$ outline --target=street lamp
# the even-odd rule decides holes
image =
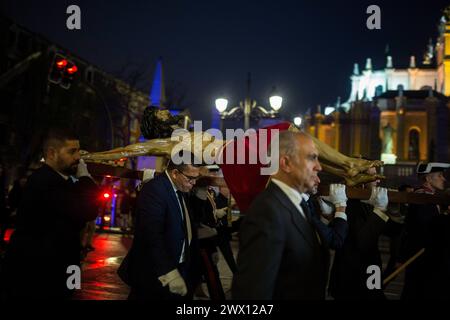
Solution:
[[[300,127],[302,122],[302,118],[299,116],[298,116],[293,119],[294,123],[297,127]]]
[[[228,104],[228,100],[225,98],[217,98],[215,102],[216,108],[219,112],[221,115],[226,109]]]
[[[228,101],[226,98],[221,97],[215,100],[215,105],[221,117],[221,131],[223,131],[223,120],[230,118],[240,118],[243,114],[244,120],[244,128],[245,130],[249,129],[250,125],[250,117],[261,118],[275,118],[278,114],[279,109],[282,107],[282,97],[275,93],[275,88],[273,88],[273,93],[269,100],[270,105],[273,110],[268,110],[262,106],[258,106],[255,100],[252,100],[249,96],[251,79],[249,72],[248,76],[247,87],[247,97],[236,106],[227,111]]]

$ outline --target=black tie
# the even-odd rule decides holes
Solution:
[[[303,199],[300,204],[301,207],[305,216],[307,221],[310,223],[312,222],[311,219],[311,211],[307,202]]]
[[[186,214],[183,199],[184,199],[183,194],[181,191],[177,190],[176,192],[179,200],[181,209],[182,209],[183,219],[183,228],[185,236],[185,262],[187,262],[189,256],[188,251],[189,245],[188,234],[186,218]]]
[[[315,216],[315,211],[314,206],[311,199],[308,201],[303,200],[300,204],[301,207],[306,217],[308,222],[311,227],[313,232],[317,238],[319,244],[323,243],[322,242],[319,235],[318,231],[316,227],[316,222],[314,222],[318,220],[313,221],[313,217],[314,214]],[[317,217],[314,218],[315,220]]]

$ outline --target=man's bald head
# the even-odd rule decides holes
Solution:
[[[283,131],[279,134],[279,155],[281,156],[283,155],[294,156],[298,154],[300,145],[304,142],[310,140],[312,141],[310,136],[303,132]]]
[[[279,170],[273,177],[286,183],[300,192],[307,192],[315,186],[318,179],[317,173],[321,170],[321,167],[318,160],[318,151],[313,141],[309,135],[303,132],[298,132],[284,131],[279,134]]]

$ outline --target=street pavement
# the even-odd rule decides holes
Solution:
[[[81,300],[125,300],[128,295],[129,289],[127,285],[121,281],[116,272],[116,271],[131,245],[132,241],[132,237],[127,235],[108,233],[98,233],[94,236],[93,245],[95,250],[88,253],[82,265],[82,289],[77,291],[74,298]]]
[[[80,300],[126,300],[129,292],[129,287],[121,281],[116,272],[132,243],[132,236],[128,235],[109,233],[98,233],[94,236],[93,245],[95,251],[89,252],[82,266],[82,286],[81,290],[77,291],[74,298]],[[222,284],[227,297],[230,298],[230,292],[232,277],[232,273],[221,255],[218,266],[221,277]],[[195,299],[202,300],[208,299],[206,285],[202,285],[202,290],[206,293],[206,297],[203,296],[195,297]],[[237,242],[236,238],[232,242],[232,247],[235,253],[237,252]]]

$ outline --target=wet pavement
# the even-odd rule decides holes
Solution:
[[[82,286],[81,290],[77,291],[74,298],[78,300],[126,300],[129,292],[129,287],[121,281],[117,274],[117,269],[131,246],[132,240],[132,236],[128,235],[109,233],[97,233],[94,237],[93,243],[94,251],[89,252],[82,266]],[[227,297],[230,298],[230,291],[232,278],[232,274],[223,257],[221,256],[218,265],[219,270],[223,287]],[[197,300],[208,300],[206,285],[203,285],[203,291],[206,293],[206,297],[195,297]],[[232,247],[235,253],[237,252],[237,239],[232,240]]]
[[[98,233],[94,236],[93,245],[95,250],[88,253],[82,265],[82,288],[76,294],[74,298],[81,300],[125,300],[128,295],[129,289],[127,285],[121,281],[116,272],[132,243],[132,237],[128,235],[105,233]]]

